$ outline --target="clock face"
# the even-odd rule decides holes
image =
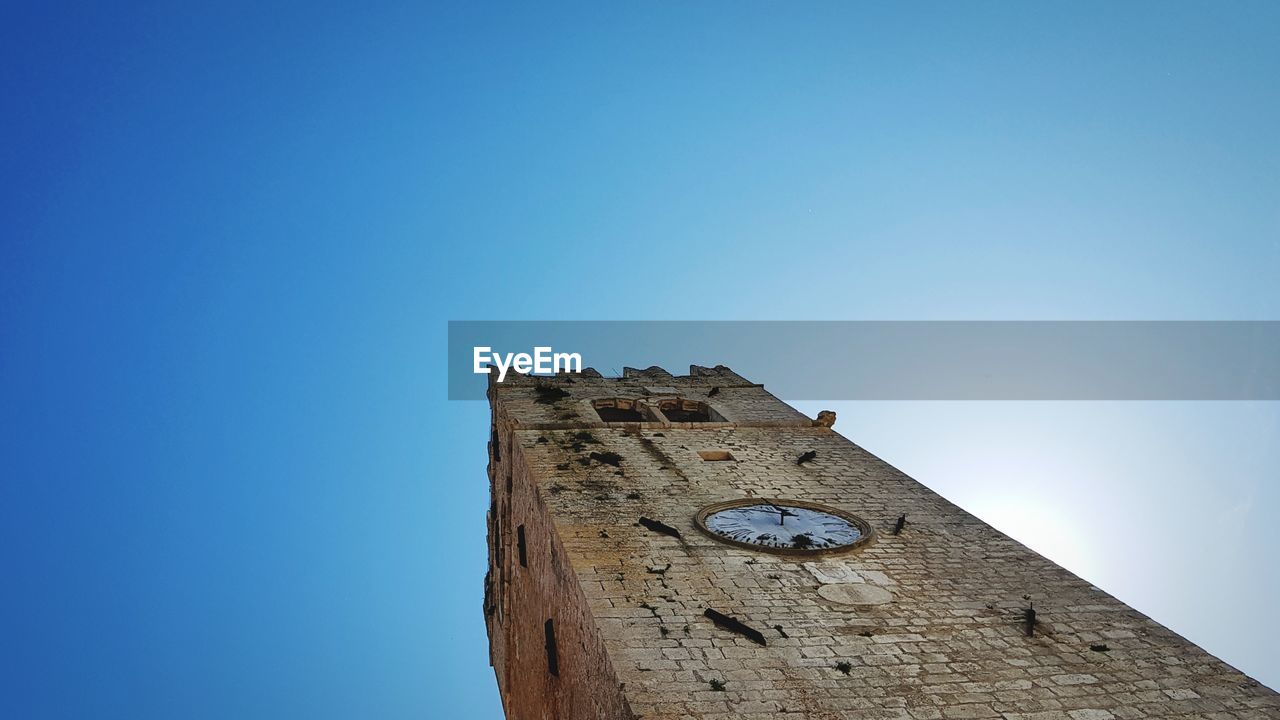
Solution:
[[[841,511],[811,504],[774,500],[751,499],[710,507],[698,515],[698,524],[713,536],[733,543],[776,552],[811,552],[849,548],[869,538],[870,528],[863,522]]]

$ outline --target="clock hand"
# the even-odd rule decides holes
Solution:
[[[773,510],[779,514],[780,521],[780,525],[784,525],[784,518],[782,509],[773,503],[769,503],[769,505]]]
[[[780,525],[785,525],[785,517],[789,515],[795,516],[797,514],[769,502],[769,506],[779,513]]]

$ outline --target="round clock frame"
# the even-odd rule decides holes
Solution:
[[[874,541],[876,537],[874,528],[863,519],[843,510],[822,504],[799,500],[775,498],[747,497],[711,504],[699,510],[695,516],[695,524],[703,533],[720,542],[742,548],[786,556],[809,557],[848,553],[861,549]],[[844,520],[856,528],[860,534],[857,540],[847,544],[830,547],[774,547],[736,540],[716,532],[707,526],[707,518],[724,510],[766,504],[806,509],[826,513]]]

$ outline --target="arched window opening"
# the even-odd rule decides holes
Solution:
[[[637,404],[634,400],[622,398],[612,398],[601,400],[597,400],[593,403],[595,411],[603,422],[647,422],[652,420]]]
[[[659,402],[658,407],[667,420],[673,423],[723,422],[724,418],[712,409],[707,403],[679,398],[671,398]]]

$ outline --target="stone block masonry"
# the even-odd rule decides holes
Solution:
[[[492,661],[508,718],[515,720],[707,720],[893,719],[1126,720],[1141,718],[1280,719],[1277,695],[1184,639],[992,528],[831,430],[832,417],[811,420],[728,368],[694,368],[685,376],[629,368],[616,380],[592,372],[551,378],[518,377],[491,384],[489,559],[484,608]],[[830,506],[858,516],[876,529],[876,539],[847,553],[788,556],[731,546],[699,530],[693,520],[701,507],[749,497],[788,499]],[[714,620],[728,616],[765,641]],[[1036,609],[1029,637],[1026,610]]]

